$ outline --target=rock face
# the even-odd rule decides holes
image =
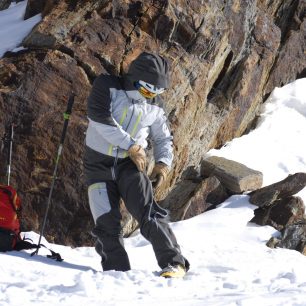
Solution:
[[[95,77],[101,73],[121,74],[125,72],[130,62],[142,51],[159,52],[171,62],[172,88],[164,94],[165,106],[173,133],[175,154],[174,167],[164,188],[156,195],[158,200],[171,201],[176,195],[175,191],[191,166],[198,165],[205,152],[247,132],[252,126],[260,106],[272,89],[304,75],[305,60],[305,0],[250,1],[238,0],[224,1],[219,0],[206,2],[177,0],[134,1],[124,0],[115,1],[107,0],[88,1],[76,0],[45,0],[28,2],[27,18],[41,10],[44,19],[33,30],[23,43],[28,49],[15,53],[8,52],[0,62],[0,135],[5,132],[12,121],[16,123],[12,182],[18,189],[23,200],[25,229],[38,230],[43,214],[53,169],[53,163],[60,135],[67,96],[73,91],[77,96],[60,165],[56,187],[46,231],[56,242],[77,245],[90,242],[89,232],[93,224],[88,208],[86,187],[83,180],[82,167],[83,141],[87,123],[86,116],[86,100]],[[5,181],[5,149],[1,151],[0,180]]]

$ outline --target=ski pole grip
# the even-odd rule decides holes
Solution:
[[[71,114],[73,105],[74,103],[75,94],[71,94],[68,101],[67,108],[65,113],[69,115]]]

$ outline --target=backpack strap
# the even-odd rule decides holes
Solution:
[[[42,244],[38,245],[31,242],[28,240],[32,240],[28,238],[24,238],[22,239],[20,238],[17,242],[15,248],[13,249],[19,251],[25,249],[27,249],[26,250],[35,248],[36,250],[42,247],[43,247],[50,251],[51,255],[47,255],[48,258],[55,259],[55,260],[60,262],[63,261],[63,260],[60,254],[55,252],[44,245]],[[35,251],[30,255],[32,256],[37,252]]]

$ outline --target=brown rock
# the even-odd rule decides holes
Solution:
[[[88,209],[86,190],[83,180],[82,167],[83,146],[84,134],[87,122],[84,113],[84,102],[89,92],[89,83],[86,75],[74,59],[58,51],[39,51],[21,55],[10,63],[11,78],[7,78],[6,87],[8,93],[0,94],[2,132],[7,128],[10,122],[14,122],[16,126],[12,165],[12,185],[16,187],[22,199],[23,205],[23,211],[22,226],[23,230],[33,230],[38,231],[43,218],[53,172],[54,162],[61,133],[63,121],[62,115],[66,108],[67,97],[73,90],[77,95],[69,125],[64,147],[62,158],[59,165],[58,178],[55,187],[46,229],[47,236],[55,237],[55,241],[64,241],[70,244],[82,244],[91,239],[89,233],[93,222]],[[2,178],[5,172],[5,163],[1,163]],[[6,151],[2,151],[1,161],[6,160]]]
[[[239,193],[256,189],[262,186],[263,177],[261,172],[251,169],[240,163],[220,157],[213,156],[207,158],[202,161],[201,166],[201,175],[205,177],[213,175],[217,177],[224,186],[234,193]]]
[[[200,214],[209,209],[215,208],[219,204],[229,197],[229,195],[216,177],[213,176],[200,181],[200,182],[189,180],[182,180],[172,192],[168,198],[161,202],[162,206],[170,210],[171,214],[170,215],[171,221],[176,221],[180,220],[187,219]]]
[[[285,179],[281,181],[251,192],[249,201],[253,204],[260,207],[265,206],[269,206],[274,204],[275,200],[287,198],[297,193],[303,189],[306,185],[306,173],[296,173],[289,176]]]
[[[253,222],[259,225],[270,225],[279,230],[283,230],[286,226],[302,221],[305,213],[305,208],[304,203],[302,199],[298,197],[289,197],[278,200],[275,200],[271,206],[265,207],[261,207],[254,210],[254,218],[249,222]]]
[[[215,208],[219,204],[225,201],[229,196],[225,188],[221,185],[219,180],[215,177],[211,177],[206,179],[205,179],[199,184],[195,190],[193,195],[184,205],[183,213],[179,220],[188,219],[200,214],[209,209]]]
[[[279,239],[275,237],[271,237],[267,243],[266,242],[266,246],[270,247],[271,248],[276,248],[280,242],[280,239]]]

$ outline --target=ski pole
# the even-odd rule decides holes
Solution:
[[[51,201],[52,193],[54,188],[56,177],[59,162],[63,148],[63,146],[67,129],[70,117],[72,111],[72,107],[74,102],[74,94],[72,94],[69,98],[67,108],[65,113],[64,114],[64,123],[61,137],[60,142],[58,149],[57,156],[55,162],[55,166],[52,179],[51,187],[49,193],[46,209],[42,225],[41,226],[39,240],[37,245],[37,249],[30,255],[32,256],[39,253],[38,252],[38,251],[40,247],[42,237],[44,233],[45,226],[50,205]]]
[[[11,168],[12,154],[13,143],[14,133],[14,124],[12,123],[10,127],[9,137],[8,142],[9,140],[9,149],[7,159],[7,185],[11,184],[10,183]]]

